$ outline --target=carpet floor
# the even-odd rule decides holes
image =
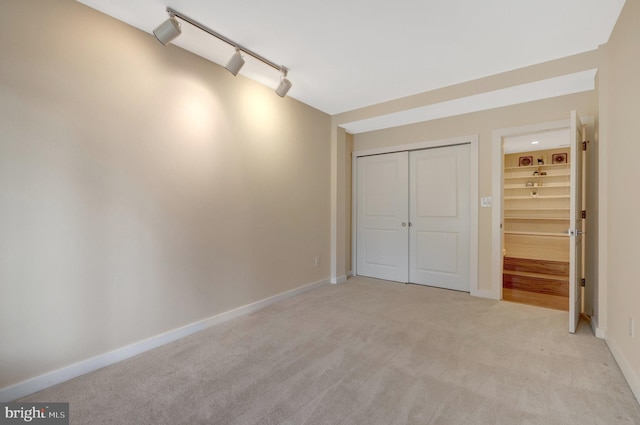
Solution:
[[[81,425],[106,424],[166,425],[185,424],[325,424],[329,425],[416,424],[424,425],[491,424],[589,425],[640,424],[640,408],[604,341],[594,338],[588,323],[581,322],[577,334],[568,334],[568,312],[471,297],[465,293],[358,277],[342,285],[327,285],[132,358],[26,397],[19,401],[70,402],[70,423]]]

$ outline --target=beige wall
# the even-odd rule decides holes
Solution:
[[[640,168],[637,163],[640,156],[640,139],[636,122],[640,107],[640,11],[640,1],[627,1],[605,50],[606,73],[601,76],[603,86],[603,112],[600,117],[605,131],[601,131],[601,143],[606,144],[606,158],[607,179],[605,189],[607,237],[607,256],[600,261],[606,261],[606,333],[609,344],[630,381],[636,395],[640,400],[640,274],[637,263],[640,256],[640,225],[638,218],[640,203],[636,186],[640,179]],[[629,335],[629,318],[635,320],[635,337]]]
[[[281,99],[270,89],[242,77],[233,77],[225,69],[173,46],[163,47],[153,37],[72,1],[6,1],[0,19],[0,303],[0,388],[270,296],[330,277],[330,117],[290,98]],[[315,256],[323,258],[320,267],[313,265]]]
[[[354,151],[434,140],[439,140],[468,135],[479,135],[479,197],[500,196],[492,194],[492,181],[497,165],[492,164],[492,131],[497,129],[569,119],[571,109],[576,109],[581,116],[593,116],[597,110],[595,91],[587,92],[490,110],[383,130],[354,135]],[[492,208],[479,208],[479,291],[494,292],[501,284],[501,276],[492,276]]]

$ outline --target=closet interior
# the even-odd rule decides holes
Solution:
[[[544,149],[545,145],[538,141],[536,135],[527,136],[531,141],[509,148],[509,141],[505,139],[503,197],[503,300],[518,302],[569,311],[569,258],[570,252],[568,230],[570,226],[570,163],[571,153],[568,145],[569,133],[563,131],[554,136],[565,146]],[[534,150],[539,143],[543,150]],[[522,147],[530,149],[521,152]]]

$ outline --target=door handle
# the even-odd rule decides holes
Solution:
[[[402,222],[402,226],[405,227],[407,225],[406,222]]]

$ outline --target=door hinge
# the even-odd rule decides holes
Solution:
[[[584,219],[588,218],[587,217],[587,213],[586,210],[582,210],[581,214],[581,218]]]
[[[581,279],[581,286],[584,287],[586,286],[586,279],[582,278],[584,279]]]
[[[582,150],[585,151],[587,150],[587,148],[589,141],[583,141],[582,144]]]

